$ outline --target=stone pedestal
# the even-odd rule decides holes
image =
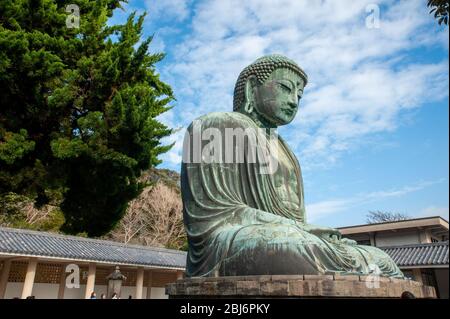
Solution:
[[[262,276],[248,276],[214,277],[203,278],[201,277],[180,279],[166,286],[166,293],[171,299],[180,298],[295,298],[401,298],[402,294],[407,291],[411,293],[417,298],[436,298],[436,293],[434,288],[414,281],[394,279],[385,277],[369,276],[314,275],[266,275]]]

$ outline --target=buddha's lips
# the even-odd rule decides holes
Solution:
[[[288,115],[293,115],[294,114],[294,110],[285,108],[284,110],[283,108],[284,113],[286,113]]]

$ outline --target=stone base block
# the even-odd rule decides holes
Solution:
[[[401,298],[404,292],[409,292],[416,298],[436,298],[435,288],[410,280],[402,280],[385,277],[373,276],[367,276],[319,275],[264,275],[262,276],[199,277],[180,279],[166,286],[166,293],[171,298]]]

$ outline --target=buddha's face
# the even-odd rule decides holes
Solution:
[[[255,110],[259,116],[264,118],[264,120],[272,125],[279,126],[290,123],[294,118],[297,112],[300,98],[302,97],[304,86],[304,80],[296,73],[290,69],[280,68],[273,71],[269,77],[262,85],[256,85],[253,89],[253,97],[255,105]]]

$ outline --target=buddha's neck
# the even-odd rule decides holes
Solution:
[[[257,125],[262,128],[269,129],[277,129],[277,125],[273,124],[273,123],[268,121],[262,116],[257,113],[257,112],[253,111],[251,114],[245,113],[245,114],[252,118]]]

